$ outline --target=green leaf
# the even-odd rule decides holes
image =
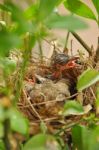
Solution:
[[[27,19],[30,19],[35,20],[38,12],[38,5],[36,4],[31,5],[29,8],[27,8],[24,13],[24,14]]]
[[[91,130],[90,136],[89,134],[90,138],[88,139],[90,139],[88,145],[88,150],[98,150],[99,148],[99,126],[96,127]]]
[[[4,127],[2,123],[0,121],[0,138],[3,138],[4,134]]]
[[[83,107],[76,101],[67,101],[64,106],[62,113],[62,115],[66,116],[71,115],[80,115],[84,113]]]
[[[95,7],[98,14],[99,16],[99,0],[92,0],[93,3]]]
[[[81,91],[90,86],[98,81],[99,81],[99,72],[93,69],[88,69],[82,73],[78,79],[77,87],[78,91]]]
[[[3,107],[3,106],[0,105],[0,122],[3,122],[5,118],[5,111]],[[0,92],[1,92],[1,91],[0,90]]]
[[[16,25],[15,27],[17,28],[15,28],[16,34],[22,34],[28,32],[30,32],[32,27],[31,23],[29,22],[27,22],[27,20],[24,14],[24,11],[16,5],[12,4],[14,3],[8,2],[4,5],[9,8],[9,10],[11,13],[12,21],[17,24]]]
[[[11,124],[11,128],[12,130],[20,133],[25,135],[26,134],[28,133],[29,125],[28,120],[24,117],[23,116],[19,111],[14,108],[11,108],[8,112],[8,113],[10,120]]]
[[[71,31],[73,31],[77,29],[82,29],[87,28],[87,24],[80,19],[76,17],[72,16],[63,16],[55,15],[56,14],[52,15],[52,16],[48,18],[47,22],[45,24],[50,28],[55,28],[59,29],[57,28],[63,29],[67,29]]]
[[[42,18],[46,19],[44,18],[49,17],[49,14],[53,11],[54,7],[54,6],[58,5],[64,1],[65,0],[56,0],[52,1],[52,0],[51,1],[47,0],[41,0],[40,2],[40,6],[37,5],[39,4],[34,4],[30,6],[30,7],[25,10],[24,14],[27,19],[38,20],[36,19],[40,17],[40,21]]]
[[[89,136],[88,131],[86,127],[79,125],[77,125],[72,128],[72,134],[73,146],[74,150],[76,148],[79,150],[88,150],[88,146]]]
[[[8,56],[9,55],[9,51],[14,48],[19,46],[21,43],[21,41],[18,36],[13,33],[9,33],[5,31],[6,32],[1,31],[0,34],[0,56]]]
[[[11,60],[7,58],[1,58],[0,61],[0,66],[3,70],[5,74],[5,75],[9,76],[7,75],[11,75],[11,73],[13,73],[15,71],[16,67],[16,62],[13,60]]]
[[[66,0],[64,3],[64,5],[68,10],[77,15],[87,18],[91,19],[96,20],[96,18],[93,12],[92,11],[87,5],[82,2],[78,0]]]
[[[49,16],[53,11],[55,7],[57,4],[58,0],[49,0],[51,1],[47,0],[40,0],[39,11],[39,16],[38,16],[40,20],[47,18],[45,17],[49,17]]]
[[[61,150],[60,146],[59,145],[53,136],[44,134],[39,134],[35,136],[30,139],[24,146],[22,150],[53,150],[51,149],[56,150]]]
[[[57,6],[64,2],[66,0],[58,0],[56,4],[56,6]]]
[[[0,150],[6,150],[4,143],[4,141],[2,140],[0,140]]]
[[[10,11],[9,7],[6,5],[0,4],[0,9],[6,11]]]
[[[13,73],[15,71],[16,67],[16,62],[14,60],[10,60],[6,58],[4,64],[5,62],[6,70],[8,73],[9,74]]]
[[[98,141],[99,135],[99,128],[98,126],[91,129],[90,128],[88,129],[87,127],[79,125],[77,125],[73,127],[72,130],[72,135],[73,145],[73,149],[77,148],[79,150],[98,150],[99,148],[99,139]]]

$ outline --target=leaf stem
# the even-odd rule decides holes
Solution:
[[[65,46],[64,49],[68,48],[67,47],[68,42],[70,33],[69,30],[66,36]]]

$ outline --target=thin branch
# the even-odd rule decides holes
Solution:
[[[23,91],[24,95],[26,99],[26,100],[30,106],[33,111],[40,121],[42,121],[41,117],[32,104],[29,98],[27,98],[27,96],[24,90]]]
[[[99,60],[99,36],[98,38],[98,42],[96,52],[95,59],[94,57],[95,62],[98,62]]]
[[[31,102],[27,97],[27,100],[34,113],[35,113],[39,120],[42,121],[41,117],[34,107],[31,103]]]
[[[34,106],[37,106],[46,104],[50,103],[61,102],[66,100],[64,99],[61,100],[60,98],[59,100],[47,101],[42,102],[38,103],[34,103],[30,105]],[[18,103],[19,108],[26,108],[31,106],[29,105],[26,105],[24,106],[20,103]],[[78,95],[78,93],[76,93],[72,95],[65,98],[68,99],[73,98],[73,97]]]
[[[81,38],[77,33],[73,32],[71,32],[73,35],[80,43],[87,51],[89,54],[90,55],[92,55],[92,53],[91,49]]]
[[[42,119],[43,122],[49,122],[59,119],[59,117],[57,116],[55,117],[54,117]],[[36,123],[42,122],[39,120],[35,120],[37,121],[30,122],[30,125],[34,125]]]
[[[55,134],[56,136],[61,134],[62,133],[66,132],[66,130],[71,128],[77,124],[82,122],[82,118],[81,120],[74,122],[72,122],[68,124],[62,128],[56,133]]]

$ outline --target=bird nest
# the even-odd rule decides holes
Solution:
[[[77,123],[82,117],[82,115],[78,116],[72,116],[66,117],[64,118],[60,113],[63,108],[66,101],[75,100],[79,101],[83,106],[85,106],[90,104],[91,106],[91,110],[92,112],[95,108],[95,95],[96,87],[94,84],[92,87],[88,88],[81,93],[78,93],[76,86],[77,80],[80,74],[87,68],[91,65],[90,63],[90,59],[88,58],[85,60],[81,60],[81,63],[79,68],[69,69],[65,70],[62,76],[60,76],[57,80],[53,80],[49,78],[46,78],[46,75],[51,74],[53,71],[50,65],[46,65],[46,63],[36,63],[29,64],[29,65],[27,69],[24,81],[24,86],[22,90],[21,97],[18,103],[18,107],[29,120],[30,122],[30,134],[34,135],[40,132],[40,124],[43,120],[44,121],[47,127],[49,133],[54,133],[59,130],[63,128],[64,128],[64,126],[68,126],[67,131],[72,124],[73,123]],[[97,66],[97,70],[99,69]],[[86,111],[89,112],[89,110]]]

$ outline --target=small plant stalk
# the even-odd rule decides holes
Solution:
[[[10,131],[10,124],[9,119],[6,119],[4,122],[4,141],[6,149],[7,150],[11,150],[11,145],[9,137]]]
[[[66,37],[65,45],[64,47],[64,51],[62,52],[67,53],[68,53],[68,51],[67,47],[70,34],[70,32],[68,30]]]
[[[43,53],[42,46],[41,39],[39,39],[38,42],[39,49],[41,62],[43,62]]]
[[[23,55],[23,62],[21,67],[19,73],[18,79],[16,83],[16,89],[15,102],[14,100],[15,104],[16,104],[20,97],[22,88],[23,86],[23,82],[26,69],[26,67],[29,61],[31,53],[30,40],[29,42],[30,38],[30,35],[28,35],[24,40],[24,50],[25,48]]]

